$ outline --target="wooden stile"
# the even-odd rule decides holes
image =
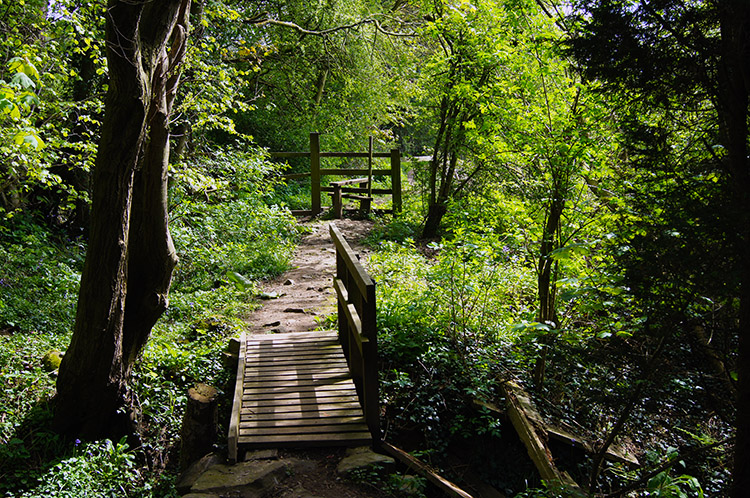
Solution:
[[[393,149],[388,152],[374,152],[374,137],[369,137],[368,152],[324,152],[320,150],[320,133],[314,132],[310,134],[310,152],[270,152],[272,158],[284,159],[308,157],[310,161],[310,173],[293,173],[282,175],[287,179],[297,179],[311,177],[311,209],[294,211],[294,215],[309,215],[316,216],[322,212],[321,192],[330,192],[333,198],[333,205],[335,218],[341,218],[342,203],[344,198],[352,198],[360,201],[360,211],[367,214],[370,210],[373,195],[392,195],[392,212],[400,212],[402,207],[401,180],[401,157],[399,149]],[[367,158],[367,168],[321,168],[321,158]],[[365,181],[361,182],[360,188],[343,188],[334,182],[329,186],[322,186],[321,178],[328,175],[356,177],[366,175]],[[391,176],[391,188],[373,188],[373,179],[377,176]],[[374,169],[373,158],[390,158],[390,169]],[[344,183],[356,183],[351,180],[343,180]],[[365,194],[360,197],[355,194]]]

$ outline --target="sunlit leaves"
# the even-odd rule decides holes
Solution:
[[[13,139],[15,144],[21,146],[27,146],[31,147],[35,149],[40,149],[44,147],[44,142],[39,136],[33,129],[28,128],[18,132]]]

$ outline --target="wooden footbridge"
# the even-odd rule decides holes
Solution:
[[[336,275],[333,282],[337,297],[338,315],[338,331],[332,331],[277,334],[246,334],[242,335],[228,439],[230,463],[237,462],[245,451],[252,449],[285,447],[358,446],[371,444],[379,450],[389,454],[425,477],[447,495],[456,498],[472,498],[470,494],[443,478],[428,466],[407,453],[382,440],[379,425],[375,284],[362,267],[349,245],[335,226],[330,224],[330,232],[336,251]],[[540,473],[547,482],[561,482],[570,487],[576,486],[567,474],[559,472],[551,458],[549,449],[537,431],[545,425],[523,393],[506,385],[506,411]],[[550,434],[579,445],[579,438],[550,430]],[[500,412],[493,404],[481,406]],[[617,461],[628,461],[615,454]]]
[[[334,282],[338,304],[338,331],[252,335],[242,335],[234,398],[228,439],[230,460],[237,461],[240,453],[248,449],[281,447],[366,445],[380,440],[377,368],[377,342],[375,308],[375,283],[367,274],[337,228],[331,224],[330,233],[336,249],[336,275]]]

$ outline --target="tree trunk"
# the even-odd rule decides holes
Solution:
[[[723,141],[727,146],[732,177],[736,189],[737,221],[741,238],[740,255],[741,284],[740,291],[739,340],[736,428],[732,495],[738,498],[746,495],[750,485],[750,190],[750,163],[748,159],[748,152],[750,89],[750,69],[747,63],[750,58],[750,5],[744,0],[728,0],[720,5],[721,41],[721,58],[718,74],[718,108]]]
[[[146,343],[134,335],[124,336],[123,329],[126,319],[126,298],[131,285],[128,281],[129,252],[138,252],[140,233],[133,233],[130,227],[143,225],[138,216],[131,220],[135,171],[143,152],[152,108],[152,90],[167,87],[156,83],[167,76],[161,72],[166,47],[181,10],[186,12],[187,0],[166,0],[140,3],[121,0],[108,0],[106,27],[107,54],[110,80],[105,107],[105,114],[94,174],[90,237],[81,282],[74,334],[59,371],[54,423],[59,432],[88,439],[121,436],[132,431],[128,419],[120,414],[127,412],[126,381],[134,355],[135,343]],[[167,140],[158,134],[152,136],[152,140]],[[143,196],[139,193],[135,200],[140,204]]]
[[[538,267],[538,287],[539,309],[537,321],[541,323],[556,322],[555,291],[552,282],[552,273],[554,261],[550,254],[556,249],[556,239],[564,207],[564,200],[562,196],[562,192],[554,191],[546,222],[543,228]]]
[[[539,309],[537,317],[538,322],[547,324],[553,323],[557,326],[555,286],[552,282],[552,276],[554,263],[551,254],[556,247],[556,240],[565,203],[561,189],[555,188],[552,194],[552,198],[545,224],[543,228],[538,267],[538,289]],[[541,388],[545,378],[548,341],[542,337],[543,348],[534,366],[533,379],[536,387]]]
[[[436,237],[443,217],[447,211],[447,207],[444,202],[437,200],[436,202],[429,205],[427,218],[422,233],[422,238],[427,239],[431,239]]]
[[[170,147],[169,119],[179,80],[179,69],[185,54],[188,28],[189,2],[183,2],[174,31],[172,46],[169,53],[163,48],[157,72],[163,76],[155,78],[149,117],[150,124],[148,142],[140,167],[135,176],[131,217],[131,240],[129,246],[127,296],[123,329],[123,351],[126,377],[130,373],[133,363],[147,341],[151,330],[168,305],[168,294],[173,272],[178,260],[168,226],[168,198],[167,194]]]

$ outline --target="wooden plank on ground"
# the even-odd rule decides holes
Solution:
[[[454,498],[472,498],[472,495],[463,490],[456,485],[441,476],[427,465],[406,452],[382,440],[380,443],[381,448],[413,470],[417,471],[447,495]]]
[[[567,473],[561,472],[557,469],[547,444],[540,436],[540,431],[546,437],[544,429],[533,422],[527,413],[526,408],[528,404],[525,400],[525,394],[516,383],[509,381],[501,385],[506,399],[506,408],[510,419],[520,438],[526,447],[529,455],[539,472],[542,479],[549,483],[560,483],[568,487],[579,488]]]

